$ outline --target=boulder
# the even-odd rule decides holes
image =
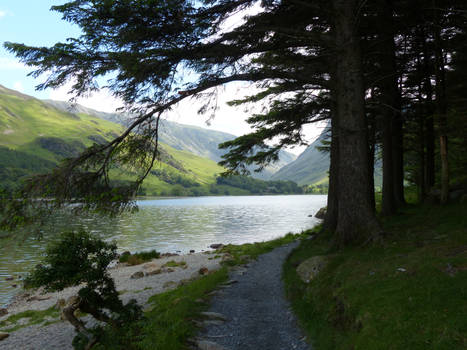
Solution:
[[[0,332],[0,341],[1,341],[9,337],[9,334],[7,333]]]
[[[324,208],[319,209],[317,213],[315,215],[316,218],[320,219],[324,219],[325,217],[327,208],[326,207],[322,207]]]
[[[207,267],[201,267],[199,270],[199,274],[202,275],[206,275],[210,272],[209,271]]]
[[[197,348],[200,350],[226,350],[224,347],[216,343],[210,341],[204,340],[197,340],[196,343]]]
[[[157,264],[153,263],[148,263],[144,265],[143,264],[143,269],[152,270],[159,268],[159,266]]]
[[[328,260],[326,256],[314,256],[302,262],[296,269],[297,273],[304,283],[308,283],[319,274],[322,270],[327,264]]]
[[[134,273],[133,273],[130,278],[132,279],[136,279],[143,278],[144,276],[144,272],[142,271],[138,271]]]
[[[14,280],[14,277],[13,276],[9,276],[5,278],[6,281],[10,281]]]
[[[8,314],[8,310],[5,308],[0,308],[0,317],[4,316]]]
[[[163,271],[159,268],[155,268],[157,269],[150,270],[146,272],[146,276],[150,276],[159,274]]]
[[[227,321],[227,317],[219,313],[213,312],[201,312],[200,315],[208,319],[213,320]]]
[[[211,244],[209,247],[213,249],[221,249],[225,246],[224,245],[219,243],[217,244]]]
[[[195,250],[190,250],[189,253],[191,254],[195,253]]]

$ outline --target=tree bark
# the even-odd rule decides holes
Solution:
[[[338,123],[336,114],[334,112],[336,108],[332,108],[331,115],[331,145],[330,158],[329,181],[326,216],[323,221],[323,230],[332,232],[336,230],[338,215],[338,191],[339,193],[338,178],[339,170],[338,166],[339,156],[339,146],[338,129],[337,125]]]
[[[447,203],[449,195],[449,174],[448,151],[447,120],[447,104],[445,78],[445,61],[442,47],[441,26],[439,23],[439,16],[435,14],[434,32],[435,54],[435,67],[436,89],[436,96],[437,112],[439,131],[440,152],[441,164],[441,204]],[[436,1],[433,1],[433,5],[435,5]]]
[[[395,56],[395,50],[393,18],[393,10],[392,5],[389,0],[380,0],[378,8],[378,18],[381,26],[379,48],[380,53],[381,73],[382,77],[379,84],[382,104],[381,108],[381,112],[383,120],[383,178],[382,201],[382,215],[393,215],[396,211],[395,184],[394,149],[393,140],[393,129],[396,113],[398,113],[397,106],[397,78]]]
[[[339,152],[339,169],[338,182],[339,186],[338,201],[338,217],[336,229],[336,242],[338,246],[379,238],[381,231],[370,202],[370,191],[369,187],[370,177],[368,166],[369,159],[367,130],[364,106],[364,95],[360,41],[357,28],[357,0],[333,0],[335,28],[335,41],[338,59],[336,70],[336,111],[338,122]]]

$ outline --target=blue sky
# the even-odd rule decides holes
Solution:
[[[51,6],[65,3],[67,1],[53,0],[0,0],[0,84],[12,89],[21,90],[26,94],[35,96],[41,98],[50,98],[50,91],[40,92],[36,92],[33,87],[41,81],[27,76],[30,69],[27,69],[19,63],[15,56],[7,52],[3,47],[3,42],[8,41],[22,43],[33,46],[49,46],[59,41],[65,41],[67,37],[77,36],[80,32],[78,27],[62,20],[60,14],[49,10]]]

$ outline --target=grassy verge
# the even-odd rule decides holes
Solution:
[[[286,287],[294,308],[304,328],[311,338],[315,349],[467,349],[467,215],[467,204],[456,204],[443,207],[415,206],[406,208],[403,214],[384,220],[383,225],[389,235],[383,245],[370,247],[350,247],[337,252],[330,250],[330,237],[322,235],[311,241],[305,241],[289,258],[284,266]],[[295,271],[299,263],[314,255],[329,255],[329,265],[308,285],[300,281]]]
[[[29,310],[12,315],[6,319],[0,322],[0,330],[4,332],[12,332],[25,327],[33,325],[41,324],[44,326],[53,323],[58,322],[59,312],[58,308],[55,306],[53,306],[48,309],[39,311],[35,310]]]
[[[128,325],[116,333],[107,328],[103,333],[101,341],[95,349],[104,349],[173,350],[188,349],[188,339],[194,336],[198,330],[193,321],[200,318],[200,312],[207,309],[211,292],[228,279],[228,267],[244,263],[281,245],[289,243],[299,238],[308,237],[306,233],[294,235],[290,234],[275,240],[264,242],[240,245],[227,245],[220,250],[218,254],[225,253],[230,254],[230,258],[224,262],[225,266],[219,270],[206,276],[183,285],[174,290],[152,296],[149,300],[150,306],[144,313],[144,319],[133,324]],[[168,262],[167,266],[183,265],[183,263]]]

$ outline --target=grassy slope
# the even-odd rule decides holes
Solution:
[[[0,145],[16,151],[18,153],[8,155],[5,149],[3,153],[4,158],[23,158],[29,155],[52,162],[58,162],[61,158],[56,154],[40,146],[39,138],[57,138],[64,140],[67,144],[80,143],[88,147],[94,142],[88,137],[99,136],[108,140],[123,130],[121,126],[111,122],[81,113],[77,114],[67,113],[56,109],[41,101],[0,86]],[[223,170],[213,161],[196,156],[188,152],[176,150],[166,145],[161,146],[178,162],[182,164],[186,171],[182,172],[167,164],[159,163],[157,167],[165,169],[172,174],[179,175],[205,186],[215,182],[215,176]],[[157,195],[163,192],[170,193],[174,185],[160,180],[155,176],[150,175],[144,185],[149,195]],[[129,179],[129,175],[119,174],[119,179]],[[23,167],[20,161],[16,161],[17,167]]]
[[[330,238],[323,235],[312,241],[306,241],[290,257],[285,267],[285,277],[288,293],[305,329],[313,340],[314,349],[467,349],[467,234],[466,204],[454,204],[444,207],[407,207],[402,214],[385,220],[383,224],[388,235],[383,246],[347,248],[338,252],[330,252]],[[294,269],[300,262],[311,256],[331,254],[331,261],[319,276],[307,286],[298,279]]]

